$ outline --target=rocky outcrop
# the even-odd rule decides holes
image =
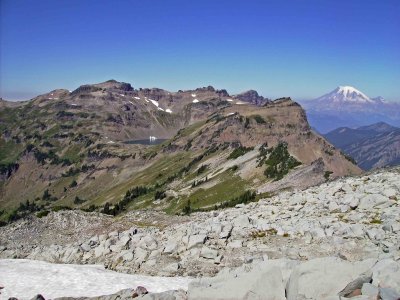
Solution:
[[[259,106],[263,105],[268,102],[271,102],[271,100],[260,95],[259,95],[257,91],[253,90],[248,90],[248,91],[235,95],[235,98],[240,100],[246,102]]]

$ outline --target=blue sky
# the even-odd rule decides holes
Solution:
[[[324,0],[228,1],[206,0],[199,1],[163,0],[144,1],[104,0],[0,0],[1,43],[0,62],[0,86],[1,96],[7,99],[26,99],[57,88],[74,89],[82,84],[99,82],[112,79],[129,82],[135,87],[158,87],[170,90],[188,89],[209,85],[235,93],[252,88],[269,97],[291,96],[297,99],[314,98],[332,90],[339,85],[352,85],[372,97],[381,95],[390,100],[400,100],[400,0]]]

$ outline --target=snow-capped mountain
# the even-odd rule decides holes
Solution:
[[[316,99],[319,102],[323,102],[346,103],[353,103],[351,104],[360,103],[364,104],[367,103],[374,103],[374,100],[373,100],[363,93],[355,88],[350,86],[340,86],[335,89],[335,90]]]
[[[382,96],[372,98],[352,86],[340,86],[332,91],[322,96],[312,100],[301,101],[302,106],[305,108],[310,124],[320,132],[327,132],[339,127],[345,126],[353,128],[379,122],[386,122],[395,126],[400,126],[400,103],[386,101]]]

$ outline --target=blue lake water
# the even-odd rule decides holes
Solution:
[[[125,141],[124,143],[129,144],[133,144],[150,145],[157,145],[162,143],[166,141],[168,139],[158,139],[154,140],[146,139],[143,139],[139,140],[135,140]]]

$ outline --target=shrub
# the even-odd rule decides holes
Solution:
[[[192,210],[191,205],[191,203],[189,199],[187,203],[182,210],[182,212],[184,215],[188,215],[191,214]]]
[[[292,169],[297,166],[302,164],[290,155],[287,149],[287,143],[279,143],[276,147],[271,150],[268,158],[264,163],[268,165],[264,173],[268,178],[272,178],[276,181],[281,179]]]
[[[77,185],[77,184],[76,180],[73,180],[69,186],[71,188],[78,186]]]
[[[228,157],[228,159],[235,159],[241,156],[242,156],[248,152],[253,150],[255,148],[251,147],[243,147],[241,146],[237,148],[233,150],[233,151]]]
[[[83,203],[87,201],[85,200],[80,198],[80,197],[77,196],[75,197],[73,203],[74,201],[74,204],[78,205]]]
[[[45,211],[41,211],[36,214],[37,217],[40,218],[47,216],[49,213],[49,211],[47,210],[43,210]]]
[[[256,122],[256,123],[261,124],[266,124],[266,121],[259,115],[256,115],[252,116]]]
[[[330,177],[331,173],[332,174],[334,173],[331,171],[325,171],[324,176],[325,180],[328,181]]]
[[[166,195],[165,191],[156,191],[155,194],[154,198],[155,200],[159,199],[163,199],[167,196]]]
[[[201,165],[197,171],[197,175],[199,175],[205,171],[208,167],[208,165]]]

